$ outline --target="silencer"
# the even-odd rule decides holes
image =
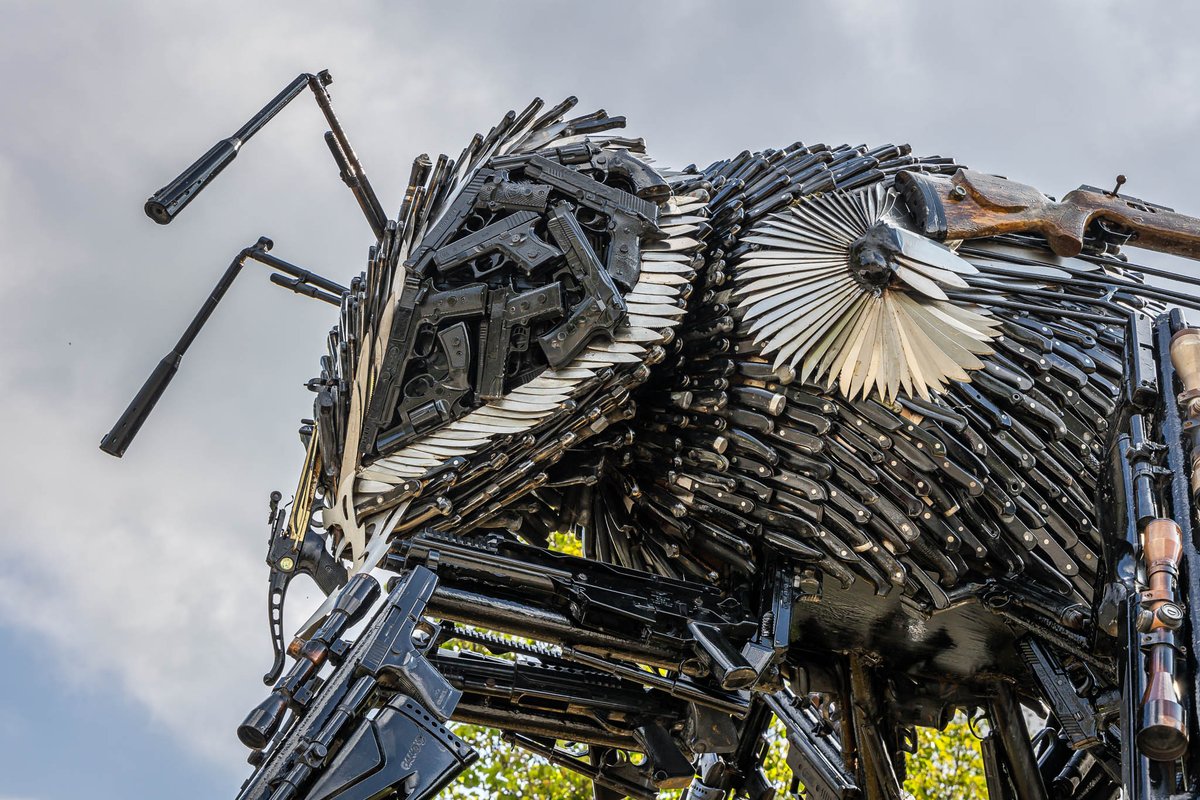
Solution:
[[[163,187],[147,200],[144,207],[147,215],[156,222],[164,225],[169,223],[223,170],[233,161],[242,145],[248,140],[306,87],[315,77],[305,73],[296,78],[234,134],[220,141],[172,181]],[[332,79],[327,79],[328,72],[316,77],[324,85]]]
[[[182,354],[174,350],[160,361],[108,434],[104,436],[100,445],[101,450],[118,458],[122,456],[155,406],[177,371],[182,359]]]

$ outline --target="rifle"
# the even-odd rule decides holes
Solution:
[[[451,715],[461,695],[431,664],[424,651],[435,644],[440,627],[421,619],[438,581],[435,574],[419,565],[401,577],[353,645],[339,638],[371,609],[381,592],[376,580],[361,572],[346,584],[324,624],[305,642],[294,642],[290,649],[297,661],[264,703],[253,709],[238,731],[239,739],[255,750],[249,760],[258,767],[242,788],[237,800],[292,800],[299,797],[367,800],[402,785],[409,800],[432,798],[479,755],[440,723]],[[288,709],[294,711],[290,727],[279,733],[281,722]],[[324,681],[318,675],[328,661],[336,666]],[[413,637],[423,632],[424,648]]]
[[[1097,221],[1105,233],[1133,246],[1194,259],[1200,258],[1200,219],[1179,214],[1168,208],[1116,193],[1125,179],[1119,176],[1116,189],[1108,193],[1092,186],[1081,186],[1057,202],[1030,186],[968,169],[960,169],[951,177],[905,171],[896,175],[896,183],[921,233],[937,240],[965,239],[1031,232],[1044,235],[1057,256],[1070,257],[1080,254],[1088,228]]]
[[[484,626],[514,635],[567,645],[573,659],[588,666],[598,666],[580,655],[614,656],[641,664],[654,665],[699,676],[742,676],[751,668],[732,642],[750,637],[758,624],[734,611],[736,606],[710,585],[666,578],[506,540],[495,534],[474,538],[426,531],[408,540],[395,542],[384,566],[394,570],[436,562],[441,583],[430,610],[440,617]],[[737,697],[716,692],[712,699],[728,713]],[[703,634],[696,637],[692,623],[702,623]],[[648,674],[643,680],[648,684],[655,676]]]
[[[785,727],[789,748],[787,763],[793,774],[805,786],[806,797],[822,800],[852,800],[861,796],[861,790],[854,777],[845,767],[843,755],[837,743],[828,735],[817,734],[823,723],[808,703],[785,687],[773,693],[764,695],[766,704]]]

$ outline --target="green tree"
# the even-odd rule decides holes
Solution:
[[[943,732],[928,728],[918,728],[918,752],[908,757],[908,777],[904,788],[918,800],[974,800],[987,797],[979,740],[972,731],[964,714],[958,713]]]

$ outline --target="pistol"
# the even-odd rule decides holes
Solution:
[[[561,315],[563,311],[561,284],[556,282],[542,287],[518,294],[504,287],[492,289],[489,298],[489,313],[481,324],[480,337],[482,341],[481,356],[478,362],[478,393],[480,398],[488,400],[503,398],[507,356],[510,349],[528,349],[528,339],[517,343],[512,342],[516,326],[526,326],[538,320]]]
[[[656,204],[594,180],[570,168],[538,155],[529,156],[525,169],[525,177],[545,183],[571,197],[579,204],[609,217],[611,238],[605,265],[609,275],[628,290],[636,284],[640,273],[640,236],[657,229],[658,209]]]
[[[542,156],[553,159],[564,165],[587,164],[605,176],[614,175],[628,181],[637,196],[657,203],[667,199],[671,193],[669,185],[651,168],[644,162],[630,154],[628,150],[609,150],[590,141],[583,141],[541,152]]]
[[[554,203],[548,224],[551,236],[562,249],[568,268],[585,293],[584,299],[576,306],[564,322],[538,339],[552,368],[558,368],[570,362],[599,331],[611,332],[625,318],[627,306],[616,286],[612,275],[602,267],[595,252],[587,240],[579,223],[565,202]]]
[[[439,272],[443,274],[471,261],[475,278],[488,274],[501,266],[501,259],[492,259],[485,267],[473,262],[492,253],[499,253],[513,261],[527,274],[561,254],[559,250],[540,239],[533,228],[540,219],[540,215],[532,211],[521,211],[437,250],[433,256],[433,261]]]

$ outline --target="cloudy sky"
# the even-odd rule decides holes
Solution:
[[[1035,184],[1052,195],[1126,173],[1129,193],[1197,213],[1200,58],[1194,7],[1173,6],[1158,17],[1143,4],[902,2],[416,3],[48,2],[0,0],[0,317],[3,321],[0,492],[5,510],[0,562],[0,800],[232,797],[247,770],[233,729],[264,691],[259,678],[270,662],[265,619],[265,502],[271,488],[291,492],[302,455],[296,429],[312,402],[302,383],[314,374],[333,310],[271,287],[264,271],[247,273],[218,310],[139,438],[121,462],[95,446],[158,359],[167,351],[234,252],[265,234],[275,238],[277,255],[345,282],[362,268],[371,235],[330,161],[316,104],[303,96],[243,150],[236,164],[170,227],[155,226],[141,213],[143,199],[249,116],[300,71],[332,70],[334,103],[387,209],[398,207],[410,160],[419,152],[459,151],[469,135],[538,94],[551,102],[575,93],[584,107],[625,115],[663,163],[705,163],[741,150],[803,142],[910,142],[920,152],[954,155],[963,163]],[[288,618],[299,621],[315,594],[297,581]]]

